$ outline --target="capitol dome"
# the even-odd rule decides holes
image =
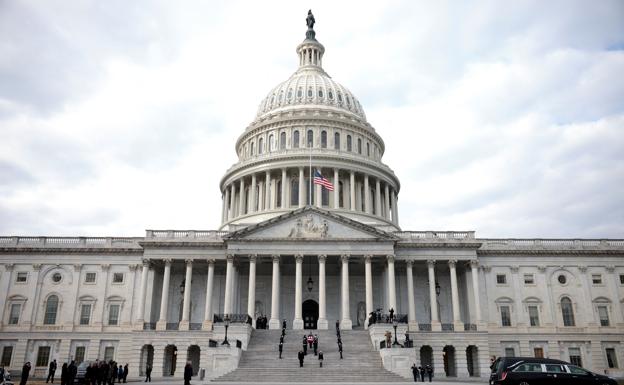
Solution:
[[[397,202],[400,183],[393,171],[381,161],[385,148],[384,140],[367,121],[361,103],[348,89],[331,78],[321,66],[325,49],[316,39],[312,21],[308,26],[305,39],[297,46],[298,68],[288,79],[274,87],[260,103],[256,116],[235,143],[239,161],[227,170],[220,183],[223,201],[221,229],[234,230],[261,222],[308,205],[326,209],[354,220],[385,230],[394,231],[399,228]],[[329,182],[323,186],[311,183],[316,172],[320,174]]]

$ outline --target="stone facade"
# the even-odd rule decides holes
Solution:
[[[265,97],[255,119],[236,142],[239,161],[227,171],[221,182],[223,204],[221,230],[149,231],[142,238],[0,236],[0,349],[2,364],[17,371],[26,360],[34,363],[36,376],[44,374],[48,361],[111,359],[130,364],[130,377],[141,375],[148,361],[154,365],[153,377],[180,375],[186,359],[213,377],[235,368],[253,329],[245,321],[266,314],[270,328],[279,328],[285,318],[289,328],[331,328],[337,320],[343,329],[368,328],[372,345],[379,349],[385,367],[405,375],[413,362],[432,363],[439,376],[488,376],[490,357],[504,355],[543,356],[573,361],[594,371],[622,375],[624,325],[624,240],[550,239],[478,239],[472,231],[400,231],[398,216],[399,179],[381,160],[385,149],[383,141],[366,119],[359,101],[345,88],[330,78],[321,67],[324,48],[311,34],[298,48],[299,70]],[[397,335],[409,334],[414,348],[381,349],[385,331],[393,331],[392,324],[377,323],[369,327],[367,319],[373,311],[385,315],[391,308],[398,317]],[[333,183],[333,191],[308,183],[315,169]],[[222,345],[226,332],[231,345]],[[226,330],[224,314],[231,320]]]

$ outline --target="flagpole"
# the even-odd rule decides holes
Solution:
[[[313,179],[312,170],[312,146],[313,142],[309,142],[310,151],[309,156],[309,195],[308,193],[309,206],[311,206],[312,188],[312,177]]]

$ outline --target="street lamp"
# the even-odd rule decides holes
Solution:
[[[228,328],[230,323],[230,319],[228,314],[225,314],[224,319],[225,333],[225,337],[223,343],[222,341],[222,345],[226,345],[230,346],[227,335],[228,331]]]
[[[400,345],[397,339],[397,332],[398,322],[396,319],[393,321],[394,335],[394,341],[391,346]]]

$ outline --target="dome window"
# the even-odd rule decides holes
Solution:
[[[307,95],[310,99],[313,95],[313,92],[311,88],[309,88],[307,92]]]
[[[302,90],[300,87],[297,92],[297,97],[300,98],[302,97]]]
[[[351,106],[350,99],[348,95],[346,95],[346,99],[347,105],[350,107]]]
[[[292,90],[293,89],[289,89],[287,97],[289,101],[291,100],[293,95]]]
[[[293,132],[292,147],[295,148],[299,148],[300,136],[298,129]]]
[[[331,90],[329,91],[328,92],[328,96],[330,100],[333,100],[333,94]]]
[[[279,99],[280,104],[283,100],[283,91],[280,91],[279,98]]]
[[[351,152],[352,150],[352,139],[351,135],[347,135],[347,151]]]
[[[318,91],[318,96],[319,98],[323,98],[323,91],[324,90],[320,89]]]
[[[342,97],[341,93],[337,93],[337,98],[339,103],[342,103]]]
[[[323,130],[321,133],[321,148],[327,148],[327,132]]]
[[[263,138],[260,138],[258,142],[258,154],[262,154],[263,152]]]

